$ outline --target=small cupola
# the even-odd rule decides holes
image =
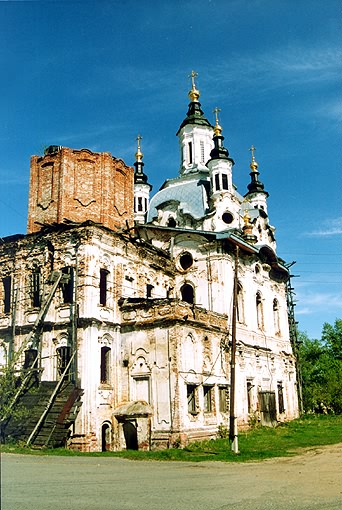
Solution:
[[[188,94],[190,101],[187,114],[181,125],[177,133],[179,140],[181,152],[181,162],[180,171],[181,175],[201,171],[207,172],[205,164],[209,158],[213,145],[212,139],[213,133],[213,127],[204,115],[199,101],[200,93],[196,86],[195,79],[198,75],[194,70],[189,76],[191,79],[191,88]]]
[[[252,160],[250,164],[251,172],[250,171],[251,181],[247,186],[248,190],[244,197],[249,199],[247,200],[257,209],[264,212],[267,217],[267,204],[266,200],[270,194],[264,189],[264,185],[259,179],[258,163],[255,159],[255,152],[256,148],[252,145],[250,149],[252,156]]]
[[[215,115],[215,123],[213,140],[214,146],[210,153],[210,159],[207,164],[209,170],[211,181],[211,195],[214,197],[228,191],[232,192],[233,185],[232,184],[232,168],[234,164],[233,159],[229,157],[229,152],[223,145],[224,138],[222,134],[222,128],[219,123],[219,118],[218,116],[220,109],[216,107],[213,112]]]
[[[142,137],[138,134],[137,141],[137,151],[135,155],[136,160],[134,164],[135,169],[134,178],[134,218],[136,222],[141,224],[146,222],[147,214],[149,206],[149,196],[152,186],[147,182],[148,180],[147,176],[143,170],[144,164],[142,160],[143,158],[143,154],[141,151],[141,143]]]

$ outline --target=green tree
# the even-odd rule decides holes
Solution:
[[[305,411],[342,413],[342,357],[340,347],[342,344],[342,320],[336,320],[334,326],[324,323],[321,340],[313,339],[309,339],[306,333],[299,333],[300,346],[299,350],[303,387],[303,405]]]
[[[322,333],[322,340],[331,352],[333,356],[337,359],[342,360],[342,319],[336,319],[334,325],[331,325],[327,323],[324,323]]]

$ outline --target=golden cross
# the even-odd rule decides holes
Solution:
[[[252,155],[252,161],[255,161],[255,158],[254,153],[256,149],[253,144],[249,150],[251,151]]]
[[[138,135],[136,139],[138,142],[138,148],[140,148],[140,143],[143,137],[139,134]]]
[[[189,78],[191,78],[192,82],[192,87],[193,89],[197,88],[195,86],[195,77],[199,76],[198,75],[198,73],[193,70],[192,69],[191,75],[190,73]]]
[[[215,115],[216,124],[218,125],[219,123],[218,113],[221,112],[221,109],[217,107],[215,107],[213,111],[213,112]]]

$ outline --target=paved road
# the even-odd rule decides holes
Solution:
[[[1,510],[233,510],[342,510],[342,445],[309,451],[304,455],[289,459],[282,459],[246,464],[162,462],[131,461],[115,458],[67,457],[48,457],[2,454],[1,462],[2,472],[1,497],[2,503]]]

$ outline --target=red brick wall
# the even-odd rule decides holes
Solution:
[[[127,222],[132,226],[134,217],[134,204],[133,200],[134,186],[134,171],[132,167],[126,166],[122,160],[112,157],[109,152],[95,153],[86,149],[78,150],[62,148],[55,153],[48,154],[43,157],[33,156],[31,162],[28,221],[28,234],[42,229],[42,224],[61,223],[66,219],[78,222],[89,220],[100,223],[109,228],[114,229],[125,227]]]

